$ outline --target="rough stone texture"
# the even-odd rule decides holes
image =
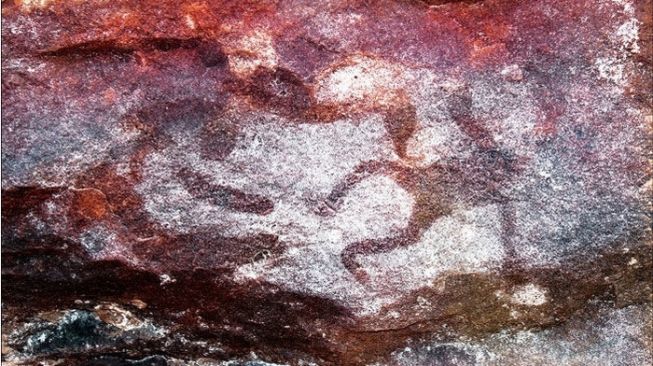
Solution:
[[[318,1],[8,0],[2,2],[2,270],[3,292],[2,359],[13,365],[541,365],[644,365],[653,362],[651,193],[651,124],[652,10],[651,0]]]

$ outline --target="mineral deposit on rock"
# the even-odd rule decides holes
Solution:
[[[9,365],[320,365],[417,366],[442,365],[647,365],[653,363],[652,163],[652,0],[480,0],[474,1],[356,0],[2,0],[2,360]]]

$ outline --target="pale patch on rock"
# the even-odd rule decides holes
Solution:
[[[638,43],[639,39],[639,21],[635,18],[631,18],[621,25],[617,30],[616,35],[621,38],[623,45],[625,50],[628,50],[633,53],[640,53],[640,48]]]
[[[276,67],[278,60],[278,56],[273,44],[273,40],[270,34],[264,31],[259,29],[241,38],[233,44],[226,44],[225,48],[228,54],[229,64],[230,70],[241,77],[245,77],[252,73],[259,67],[263,67],[272,69]]]
[[[46,7],[50,4],[55,2],[57,0],[18,0],[18,3],[23,10],[27,11],[31,11],[37,9],[42,9]]]
[[[626,81],[624,78],[624,72],[625,66],[621,60],[617,58],[613,57],[600,57],[596,59],[594,64],[599,74],[599,77],[602,79],[614,82],[616,84],[621,86],[625,85]]]
[[[355,187],[345,198],[339,213],[334,218],[337,227],[343,228],[343,232],[349,235],[343,238],[345,242],[359,241],[364,239],[384,237],[391,234],[401,228],[407,221],[411,213],[414,202],[413,198],[391,178],[380,175],[366,179]]]
[[[352,103],[365,103],[366,105],[383,106],[391,104],[397,97],[397,93],[408,81],[408,74],[402,72],[400,68],[387,62],[360,56],[354,56],[343,65],[337,65],[326,73],[318,83],[316,95],[319,102]]]
[[[618,5],[623,6],[622,7],[624,14],[631,15],[631,16],[635,14],[635,9],[633,4],[631,0],[610,0],[614,3]]]
[[[523,80],[524,76],[523,71],[519,65],[513,64],[508,66],[507,66],[503,69],[502,69],[500,73],[506,80],[516,82]]]
[[[192,15],[190,14],[186,14],[184,17],[184,21],[187,27],[191,29],[192,30],[196,29],[196,23]]]
[[[615,29],[610,38],[615,45],[615,51],[596,58],[594,65],[599,74],[599,78],[605,80],[615,83],[622,92],[628,81],[629,75],[628,71],[631,67],[629,58],[631,53],[640,53],[639,40],[639,28],[640,22],[636,19],[635,9],[631,1],[623,0],[612,0],[612,2],[622,7],[620,12],[626,16],[626,20]]]
[[[539,306],[544,304],[548,302],[547,295],[548,291],[546,289],[539,286],[535,284],[528,284],[521,286],[517,287],[511,296],[510,301],[515,304],[519,305],[532,306]]]
[[[129,311],[113,303],[104,303],[94,307],[94,311],[103,322],[110,324],[124,331],[126,331],[142,327],[144,322]]]
[[[168,274],[164,274],[166,273],[159,275],[160,283],[160,285],[164,285],[176,282],[176,279],[175,279]]]
[[[116,164],[115,171],[117,175],[125,177],[128,177],[131,172],[131,168],[129,164],[126,162],[121,162]]]

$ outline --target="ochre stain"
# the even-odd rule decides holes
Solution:
[[[100,190],[92,188],[84,188],[80,189],[74,189],[74,195],[72,207],[74,212],[88,219],[95,220],[104,218],[110,211],[105,195]]]

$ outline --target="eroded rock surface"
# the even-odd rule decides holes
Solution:
[[[641,365],[652,363],[651,142],[652,1],[648,0],[518,1],[131,1],[11,0],[2,2],[2,149],[3,359],[11,364],[96,365]]]

